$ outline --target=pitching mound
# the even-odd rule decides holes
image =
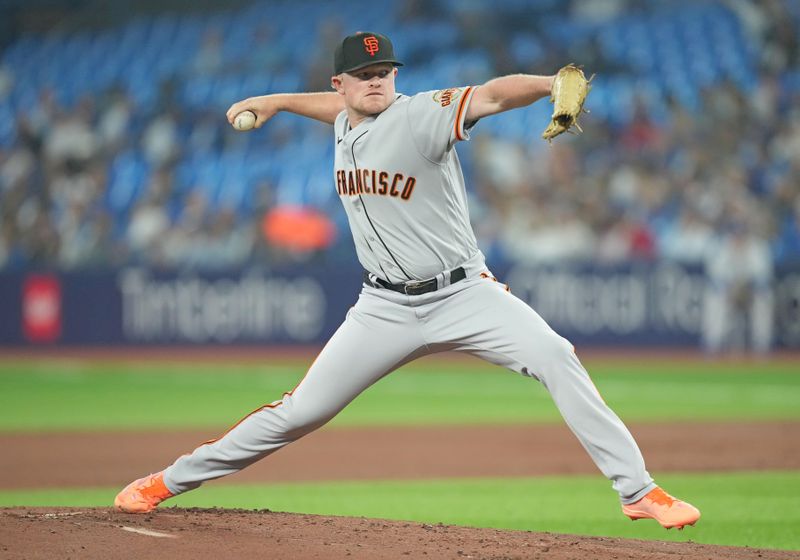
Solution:
[[[799,559],[799,552],[712,546],[687,543],[673,543],[471,528],[358,518],[330,517],[257,511],[165,508],[148,515],[122,514],[106,509],[42,508],[0,509],[0,557],[10,559],[82,558],[87,560],[117,558],[168,558],[173,559],[222,558],[361,559],[427,558],[522,559],[661,559]]]

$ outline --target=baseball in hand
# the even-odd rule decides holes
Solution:
[[[255,125],[256,121],[256,115],[251,111],[247,110],[240,113],[235,117],[234,122],[234,128],[240,131],[247,131],[253,129]]]

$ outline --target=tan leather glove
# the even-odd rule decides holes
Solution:
[[[573,126],[582,132],[577,120],[581,113],[585,111],[583,105],[591,87],[590,82],[593,77],[587,80],[582,69],[572,64],[568,64],[560,69],[554,79],[550,100],[554,105],[554,109],[550,123],[541,136],[550,142],[553,138],[565,132],[570,132]]]

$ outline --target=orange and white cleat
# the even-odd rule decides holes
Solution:
[[[173,496],[164,484],[162,471],[134,481],[124,488],[116,497],[114,503],[115,508],[119,511],[129,513],[147,513],[153,510],[163,501]]]
[[[701,515],[700,510],[688,503],[671,496],[658,486],[640,500],[632,504],[622,504],[622,512],[633,521],[649,518],[654,519],[666,529],[676,527],[681,531],[685,525],[694,525]]]

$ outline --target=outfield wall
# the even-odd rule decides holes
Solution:
[[[357,269],[340,270],[314,267],[273,270],[258,268],[227,274],[166,274],[135,268],[103,273],[0,273],[0,346],[61,345],[96,345],[255,344],[298,345],[321,344],[330,337],[358,296],[361,279]],[[702,271],[668,264],[646,266],[553,268],[495,267],[496,276],[510,285],[512,293],[530,303],[556,330],[577,344],[620,346],[696,346],[700,345],[704,294],[708,284]],[[774,284],[775,346],[800,349],[800,267],[779,270]]]

